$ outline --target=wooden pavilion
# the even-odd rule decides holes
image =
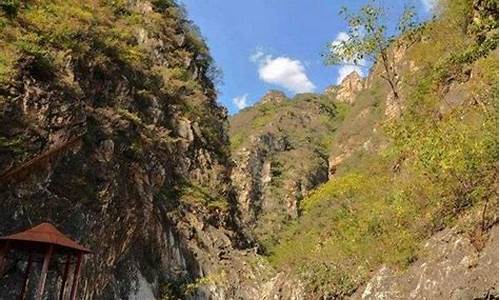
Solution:
[[[26,296],[29,279],[36,257],[42,257],[41,261],[42,265],[41,271],[35,294],[35,300],[41,300],[44,294],[46,278],[52,260],[54,264],[56,258],[64,262],[64,270],[58,300],[67,299],[67,293],[66,286],[71,284],[71,288],[69,296],[71,300],[75,300],[77,295],[78,283],[82,263],[83,255],[91,253],[90,250],[80,245],[63,234],[51,224],[47,223],[42,223],[32,228],[22,232],[2,237],[0,237],[0,280],[10,254],[23,253],[27,254],[27,262],[21,285],[21,289],[18,300],[24,300]],[[68,277],[72,265],[74,265],[72,279],[72,283],[68,283]]]

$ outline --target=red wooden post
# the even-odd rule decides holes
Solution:
[[[83,256],[81,252],[78,252],[77,256],[77,260],[74,272],[73,278],[73,282],[70,299],[72,300],[76,300],[78,284],[79,277],[81,268],[82,256]]]
[[[3,273],[3,271],[5,266],[5,262],[7,258],[8,253],[10,249],[10,241],[6,241],[6,242],[2,248],[0,248],[0,277]]]
[[[35,257],[41,249],[45,251],[42,268],[34,298],[36,300],[41,300],[44,295],[46,282],[52,257],[60,255],[66,255],[66,263],[64,273],[62,279],[62,286],[56,299],[61,300],[70,296],[72,300],[76,300],[77,295],[78,281],[80,275],[82,260],[84,254],[91,254],[90,250],[80,245],[66,236],[50,223],[42,223],[32,228],[18,233],[0,237],[0,275],[1,277],[7,256],[10,250],[30,250],[31,254],[23,277],[22,290],[18,300],[23,300],[27,293],[26,291],[29,285],[29,279]],[[70,272],[73,257],[77,257],[77,262],[75,266],[72,285],[69,283],[68,276]],[[71,292],[68,296],[69,285],[71,285]]]
[[[37,300],[41,300],[43,296],[47,274],[48,269],[53,250],[53,245],[49,245],[45,254],[40,278],[36,296],[35,299]]]
[[[71,262],[71,258],[72,256],[71,254],[67,254],[67,258],[64,273],[62,279],[61,289],[60,292],[59,296],[59,300],[63,300],[65,292],[66,282],[67,284],[67,279]]]
[[[31,271],[33,258],[33,253],[30,253],[28,260],[27,267],[26,265],[26,270],[24,275],[22,289],[18,299],[20,300],[24,300],[26,295],[26,291],[27,285]]]

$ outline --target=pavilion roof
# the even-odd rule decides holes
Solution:
[[[53,225],[49,223],[42,223],[32,228],[18,233],[16,233],[8,236],[0,237],[0,241],[10,241],[14,242],[14,246],[18,241],[25,248],[30,245],[36,246],[40,244],[51,244],[59,247],[63,250],[77,251],[87,253],[91,253],[91,251],[83,246],[72,240],[68,237],[62,233]]]

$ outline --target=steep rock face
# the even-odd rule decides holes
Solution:
[[[365,84],[365,80],[355,71],[352,71],[349,75],[345,77],[339,85],[332,85],[327,87],[324,91],[325,95],[340,103],[345,103],[351,105],[353,104],[358,93],[363,89]]]
[[[326,97],[312,94],[300,95],[291,100],[268,101],[271,95],[275,98],[284,99],[281,93],[269,92],[257,106],[245,110],[231,119],[230,135],[232,142],[235,167],[231,177],[236,188],[239,208],[243,222],[249,226],[259,239],[267,242],[272,239],[273,232],[285,222],[298,216],[300,200],[312,189],[328,179],[328,162],[325,155],[330,147],[328,142],[334,132],[337,121],[334,103]]]
[[[498,225],[489,230],[489,238],[484,248],[478,252],[468,237],[463,235],[455,229],[446,229],[438,233],[425,242],[422,251],[425,254],[412,264],[409,268],[401,273],[386,267],[381,268],[368,283],[350,298],[355,299],[451,299],[455,300],[464,299],[498,299]]]
[[[337,101],[349,104],[353,104],[355,99],[356,94],[363,88],[363,78],[355,71],[351,72],[346,78],[344,78],[337,91],[336,96]]]
[[[249,150],[245,148],[236,153],[236,167],[233,171],[232,175],[234,184],[238,187],[239,191],[238,195],[239,209],[241,212],[243,220],[247,223],[254,222],[258,214],[265,204],[260,201],[262,197],[262,191],[265,185],[269,184],[273,180],[271,161],[266,158],[273,153],[286,151],[288,146],[285,139],[270,134],[251,139],[255,149]],[[296,212],[291,211],[287,213],[295,214]],[[282,209],[277,206],[276,209]]]

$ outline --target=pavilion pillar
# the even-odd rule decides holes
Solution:
[[[35,299],[37,300],[41,300],[43,296],[48,269],[53,250],[54,246],[52,245],[53,244],[49,245],[45,254],[43,262],[42,269],[39,281],[37,292]]]
[[[0,276],[2,275],[4,270],[7,258],[8,253],[10,249],[10,241],[7,241],[0,249]]]
[[[27,286],[31,271],[33,259],[33,253],[30,253],[27,264],[25,272],[23,279],[23,282],[21,292],[18,299],[20,300],[24,300],[26,295],[26,290]]]
[[[82,257],[83,256],[81,252],[78,252],[77,255],[77,261],[75,267],[73,278],[73,282],[72,287],[70,300],[76,300],[78,285],[79,278],[81,269]]]
[[[64,272],[63,274],[61,288],[59,296],[59,300],[63,300],[64,298],[65,293],[65,289],[70,268],[72,255],[71,254],[67,254],[67,257]]]

